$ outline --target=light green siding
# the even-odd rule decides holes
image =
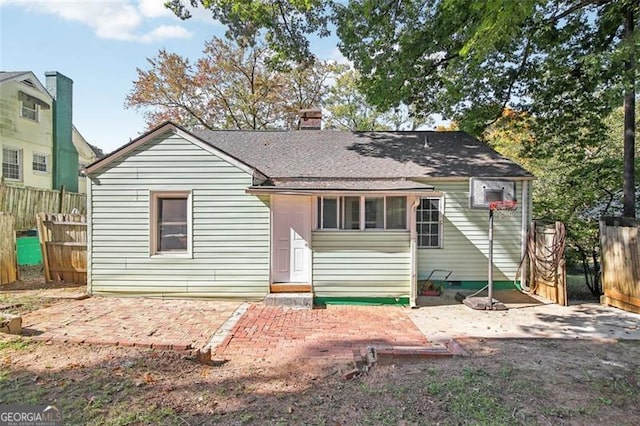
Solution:
[[[9,81],[0,85],[0,141],[0,163],[2,162],[3,148],[8,148],[21,151],[21,165],[22,179],[18,181],[7,179],[8,182],[44,189],[52,189],[53,147],[53,128],[51,100],[50,96],[36,88],[17,81]],[[19,91],[39,99],[47,104],[50,108],[37,107],[37,120],[35,121],[21,116],[22,103],[19,99]],[[49,169],[47,172],[33,171],[33,154],[47,155]]]
[[[269,287],[269,240],[270,220],[268,200],[244,193],[252,182],[251,174],[229,163],[198,146],[176,135],[164,135],[150,141],[113,163],[92,177],[91,192],[91,244],[90,287],[93,293],[139,294],[175,296],[259,298],[267,295]],[[151,257],[149,234],[150,208],[149,191],[192,191],[193,258]]]
[[[469,208],[469,182],[444,183],[434,182],[435,189],[444,194],[444,211],[445,215],[443,237],[443,248],[438,249],[426,248],[418,248],[417,258],[419,279],[424,279],[435,269],[442,269],[452,271],[449,281],[486,281],[488,274],[488,232],[489,214],[488,210],[473,210]],[[518,209],[508,217],[494,216],[494,281],[515,280],[521,256],[521,224],[522,206],[518,204]],[[522,182],[517,182],[517,199],[522,203]]]
[[[405,297],[409,295],[410,287],[410,239],[409,232],[343,232],[314,231],[312,237],[313,259],[313,289],[316,297]]]

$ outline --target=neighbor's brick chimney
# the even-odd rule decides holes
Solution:
[[[320,130],[322,122],[322,113],[320,109],[305,109],[300,111],[299,130]]]

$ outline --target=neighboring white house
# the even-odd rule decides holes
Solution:
[[[85,177],[78,177],[79,169],[97,160],[103,154],[89,145],[84,138],[72,124],[72,80],[57,72],[48,72],[46,74],[46,88],[31,71],[0,72],[0,157],[2,168],[2,176],[5,182],[15,185],[47,189],[59,189],[63,187],[70,192],[86,192]]]
[[[0,159],[2,163],[2,176],[6,182],[39,188],[52,189],[53,181],[52,161],[53,147],[53,98],[32,72],[1,72],[0,77],[0,113],[2,120],[0,127]]]
[[[86,193],[86,179],[85,168],[90,164],[104,157],[104,153],[98,148],[88,143],[79,131],[73,125],[72,132],[72,142],[78,154],[79,167],[78,176],[78,193]]]
[[[347,132],[312,130],[286,131],[187,131],[169,122],[159,126],[88,167],[89,264],[88,291],[94,294],[127,294],[186,297],[231,297],[254,300],[276,291],[312,291],[317,301],[346,300],[416,303],[416,280],[426,278],[435,270],[449,270],[448,285],[455,288],[481,288],[487,281],[488,211],[469,208],[469,178],[499,179],[514,187],[519,207],[512,216],[496,219],[494,235],[494,282],[497,287],[513,284],[523,252],[530,213],[530,173],[464,132]]]

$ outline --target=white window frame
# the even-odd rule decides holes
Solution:
[[[150,217],[149,226],[150,256],[153,258],[167,257],[176,258],[192,258],[193,231],[192,226],[193,219],[192,206],[192,192],[189,190],[165,191],[155,191],[150,191],[149,198],[149,207]],[[183,251],[162,251],[158,250],[158,204],[158,200],[168,198],[184,198],[186,199],[187,207],[187,249]]]
[[[346,195],[327,195],[326,198],[337,198],[336,206],[337,224],[337,228],[324,228],[323,218],[324,210],[323,205],[325,196],[316,196],[316,225],[315,229],[321,231],[338,231],[343,232],[354,231],[358,232],[362,231],[371,232],[405,232],[409,230],[409,212],[408,197],[405,195],[394,195],[372,194],[362,195],[350,194]],[[387,197],[403,197],[405,200],[405,228],[401,229],[387,229]],[[383,228],[366,228],[365,200],[368,198],[383,198]],[[345,206],[344,199],[347,197],[359,197],[359,229],[344,228],[345,220]]]
[[[444,196],[428,196],[426,197],[420,197],[420,202],[416,209],[416,223],[417,247],[420,249],[440,249],[444,248]],[[422,237],[420,236],[425,235],[419,232],[419,225],[431,225],[435,223],[434,221],[422,221],[421,215],[422,211],[420,207],[422,203],[422,200],[438,200],[438,213],[439,211],[437,226],[438,224],[438,245],[421,245]]]
[[[36,174],[49,174],[50,170],[49,165],[50,163],[48,154],[47,154],[35,152],[32,155],[32,171]],[[35,160],[36,156],[40,156],[40,157],[44,158],[44,160],[45,170],[38,170],[34,167],[36,163]],[[40,164],[42,163],[37,163]]]
[[[324,227],[324,204],[325,196],[320,196],[316,197],[316,206],[317,224],[316,229],[329,230],[340,230],[342,224],[341,209],[341,197],[336,195],[337,196],[327,196],[326,198],[336,199],[336,227]]]
[[[25,105],[25,99],[21,100],[21,105],[20,116],[23,118],[30,120],[30,121],[39,122],[39,107],[37,103],[33,101],[34,107],[35,108],[30,108],[29,106]],[[29,112],[29,114],[25,114],[25,110]],[[30,115],[32,114],[33,116]]]
[[[23,169],[24,169],[23,164],[23,150],[18,148],[8,147],[3,147],[2,168],[2,176],[6,179],[10,181],[19,181],[19,182],[23,181],[23,174],[24,176]],[[18,164],[16,165],[18,169],[18,178],[11,177],[5,176],[4,170],[4,166],[6,161],[6,156],[5,151],[12,151],[17,153],[17,160]]]

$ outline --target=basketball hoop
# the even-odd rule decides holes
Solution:
[[[517,210],[517,200],[506,200],[504,201],[494,201],[489,203],[489,208],[491,212],[495,212],[499,217],[511,217],[513,212]]]
[[[488,282],[487,286],[488,290],[488,296],[486,305],[486,309],[495,310],[502,309],[504,305],[496,304],[493,298],[493,239],[494,217],[494,212],[497,212],[497,215],[503,218],[511,217],[513,213],[517,208],[517,201],[514,199],[510,200],[494,201],[489,202],[489,232],[488,275]]]

